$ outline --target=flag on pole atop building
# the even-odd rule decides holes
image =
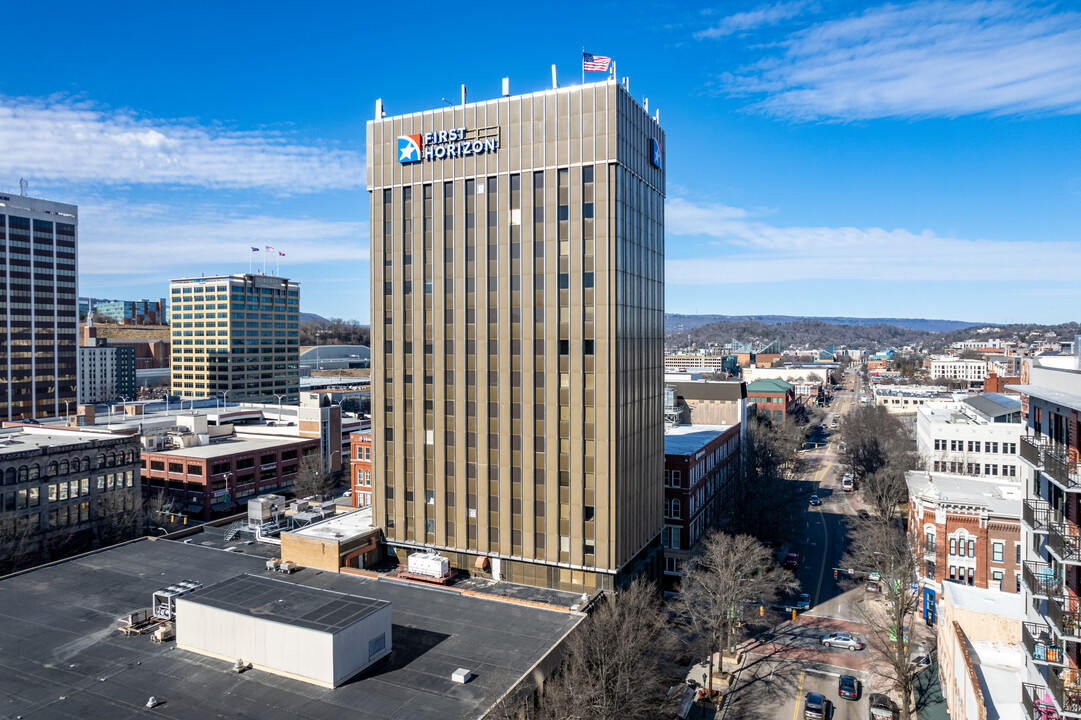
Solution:
[[[265,251],[268,252],[273,252],[274,250],[274,248],[270,246],[266,246]]]
[[[251,247],[251,251],[254,252],[259,252],[259,248],[257,247]]]
[[[279,250],[278,255],[280,257],[284,257],[286,254],[284,252],[280,252]]]
[[[601,56],[583,52],[583,71],[608,71],[611,57]]]

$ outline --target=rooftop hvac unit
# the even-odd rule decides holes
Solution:
[[[196,581],[184,580],[157,591],[152,594],[152,609],[154,617],[163,620],[172,620],[175,616],[176,599],[202,587],[202,583]]]
[[[448,559],[434,552],[417,552],[408,556],[408,572],[412,574],[435,578],[444,578],[449,572],[449,563]]]

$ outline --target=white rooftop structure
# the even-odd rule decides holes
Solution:
[[[354,511],[333,516],[329,519],[290,531],[294,535],[339,541],[367,533],[374,529],[372,522],[372,507],[368,506]]]
[[[1015,483],[1010,483],[998,478],[993,478],[921,471],[908,471],[905,477],[910,496],[938,506],[954,506],[971,511],[982,508],[995,516],[1020,518],[1022,501],[1025,496],[1024,489]]]
[[[687,455],[692,454],[701,449],[733,427],[732,425],[679,425],[665,428],[664,450],[666,455]]]

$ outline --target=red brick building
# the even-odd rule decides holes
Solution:
[[[1019,484],[1008,482],[1004,479],[914,471],[905,474],[909,492],[909,528],[919,560],[922,582],[925,586],[939,588],[945,580],[1011,593],[1019,592],[1021,568],[1021,542],[1020,521],[1023,490]]]
[[[718,524],[730,482],[739,471],[740,453],[740,424],[731,425],[681,425],[665,429],[664,512],[664,528],[661,535],[665,561],[663,587],[665,591],[677,591],[682,562],[689,557],[695,545],[710,528]]]
[[[372,456],[372,436],[370,431],[355,432],[350,435],[350,470],[352,497],[352,506],[357,507],[366,507],[372,505],[372,471],[373,467]]]
[[[746,388],[748,402],[756,403],[759,415],[768,416],[776,426],[782,424],[795,409],[797,404],[795,385],[779,379],[761,379],[748,384]]]
[[[143,487],[150,495],[162,491],[174,510],[196,519],[207,520],[236,513],[249,497],[271,492],[287,493],[295,482],[300,461],[306,455],[319,453],[319,440],[233,436],[227,439],[207,444],[168,450],[144,450],[141,454]]]

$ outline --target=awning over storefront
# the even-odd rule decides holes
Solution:
[[[485,556],[481,556],[476,559],[475,564],[475,568],[482,570],[486,569],[489,563],[489,559]]]

